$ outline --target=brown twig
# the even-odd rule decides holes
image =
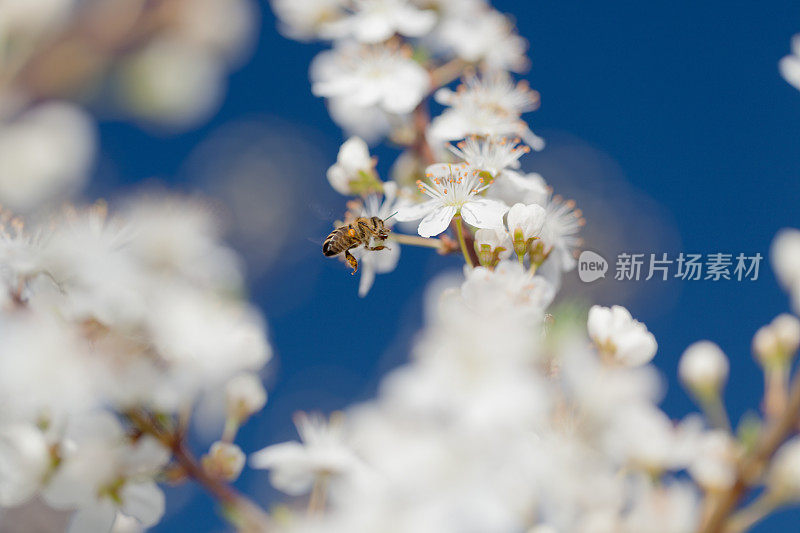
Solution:
[[[269,516],[262,509],[224,482],[211,476],[205,471],[186,445],[184,438],[164,429],[150,414],[140,410],[131,410],[125,414],[134,427],[141,432],[152,436],[160,441],[163,445],[171,450],[174,460],[178,463],[185,474],[196,482],[212,495],[222,506],[228,518],[242,531],[248,533],[262,533],[268,531],[270,522]]]
[[[701,529],[701,533],[722,533],[726,528],[729,516],[751,485],[760,477],[769,461],[777,449],[795,430],[800,412],[800,380],[796,375],[789,394],[785,410],[780,417],[771,422],[752,452],[744,457],[738,467],[734,484],[725,492],[720,494],[713,508]]]

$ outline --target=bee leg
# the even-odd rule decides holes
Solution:
[[[348,263],[353,270],[350,275],[354,275],[357,272],[358,268],[358,262],[356,258],[348,251],[350,250],[346,250],[344,253],[345,258]]]
[[[370,247],[366,247],[367,250],[374,251],[378,251],[383,250],[388,248],[384,245],[378,245],[380,246]]]

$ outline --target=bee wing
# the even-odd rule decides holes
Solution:
[[[337,213],[332,207],[323,205],[318,202],[312,202],[308,204],[308,211],[314,218],[320,221],[331,221],[342,217],[341,213]]]

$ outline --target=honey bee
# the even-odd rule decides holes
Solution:
[[[351,223],[341,226],[330,233],[324,242],[322,248],[323,254],[327,257],[333,257],[343,252],[346,260],[353,270],[352,275],[358,271],[358,261],[349,251],[363,244],[366,250],[382,250],[386,248],[382,243],[387,239],[390,231],[385,225],[384,220],[376,216],[357,218]]]

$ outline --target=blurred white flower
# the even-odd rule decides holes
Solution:
[[[131,444],[118,421],[109,413],[98,413],[71,419],[66,430],[62,462],[48,483],[43,494],[48,504],[56,508],[67,509],[77,508],[70,526],[70,531],[76,533],[88,531],[110,531],[118,511],[135,519],[146,527],[155,525],[164,513],[164,495],[153,480],[169,458],[169,452],[152,438],[146,436]]]
[[[610,308],[594,305],[589,311],[587,327],[590,336],[603,356],[610,362],[627,366],[639,366],[650,362],[656,353],[657,345],[655,337],[647,329],[645,325],[633,318],[628,310],[620,306],[614,306]]]
[[[94,381],[95,374],[92,369],[88,348],[79,337],[79,332],[56,316],[34,312],[23,314],[3,314],[0,318],[0,402],[3,408],[0,412],[0,423],[20,421],[35,422],[43,416],[55,423],[60,422],[69,415],[82,412],[96,406],[101,402]]]
[[[544,311],[556,294],[548,282],[540,276],[532,276],[517,263],[512,261],[502,261],[492,270],[481,267],[477,267],[466,272],[466,279],[461,289],[465,304],[475,313],[489,316],[494,313],[507,312],[524,314],[531,313],[536,317],[543,317]]]
[[[270,481],[274,487],[290,495],[300,495],[310,491],[315,481],[320,478],[335,478],[351,472],[356,463],[355,457],[345,441],[345,433],[340,421],[335,420],[327,421],[322,416],[299,413],[295,416],[295,423],[302,442],[289,442],[270,446],[250,455],[250,465],[254,468],[270,470]]]
[[[449,149],[459,158],[474,168],[488,172],[495,178],[504,170],[508,168],[519,168],[519,157],[529,152],[529,147],[519,144],[517,140],[510,140],[503,137],[484,137],[470,136],[456,146],[448,145]]]
[[[81,189],[88,180],[89,172],[95,156],[95,130],[90,118],[79,108],[70,104],[55,102],[40,104],[26,111],[12,122],[0,122],[0,159],[3,163],[0,167],[0,204],[18,212],[26,212],[49,204],[66,200]]]
[[[76,4],[76,0],[40,0],[33,2],[26,0],[4,0],[0,4],[0,41],[16,38],[23,38],[40,33],[53,28],[64,22]]]
[[[446,230],[454,216],[461,215],[466,223],[478,228],[499,228],[503,226],[502,218],[507,209],[505,205],[494,200],[484,198],[478,194],[490,187],[480,173],[466,165],[437,164],[426,168],[426,176],[430,182],[417,181],[420,191],[431,198],[419,204],[401,208],[396,216],[397,221],[409,221],[421,219],[417,232],[424,237],[436,236]]]
[[[702,434],[697,445],[697,450],[688,470],[695,481],[705,490],[719,492],[729,489],[734,483],[736,478],[736,464],[742,454],[739,443],[734,440],[728,432],[721,430],[713,430]]]
[[[279,21],[279,30],[288,37],[299,40],[308,40],[316,38],[329,36],[326,28],[330,23],[339,19],[345,15],[344,7],[347,0],[270,0],[271,5]]]
[[[246,460],[245,455],[239,447],[232,443],[217,441],[212,444],[208,453],[202,457],[201,463],[204,470],[207,474],[213,478],[229,481],[233,481],[238,478],[245,464]]]
[[[195,198],[184,198],[152,192],[133,198],[127,202],[120,215],[125,221],[129,240],[126,244],[136,258],[155,273],[183,277],[200,285],[222,290],[233,290],[243,283],[240,260],[232,250],[221,243],[222,233],[219,220],[215,216],[212,207]]]
[[[779,69],[781,74],[787,82],[796,88],[800,90],[800,34],[793,36],[791,43],[791,55],[788,55],[782,58],[779,63]]]
[[[776,365],[779,369],[790,362],[800,346],[800,320],[790,314],[781,314],[768,325],[759,328],[753,338],[753,351],[760,362],[766,366]]]
[[[779,231],[772,243],[770,253],[771,263],[777,278],[790,293],[792,297],[795,311],[800,310],[800,230],[787,228]]]
[[[255,36],[255,24],[258,14],[256,8],[251,0],[196,0],[189,4],[177,4],[178,11],[174,17],[176,27],[173,31],[183,40],[208,49],[229,62],[237,62],[249,48]]]
[[[158,353],[168,364],[169,378],[158,391],[157,404],[164,409],[174,410],[187,403],[200,391],[220,386],[242,371],[256,371],[271,358],[271,350],[265,336],[264,325],[259,313],[251,307],[236,301],[225,300],[199,291],[182,289],[178,286],[163,287],[153,298],[151,311],[147,317],[147,330]]]
[[[528,68],[530,63],[525,54],[528,45],[525,39],[516,34],[513,24],[507,17],[492,8],[476,12],[465,11],[461,16],[452,16],[444,18],[438,34],[443,43],[451,48],[458,57],[469,63],[479,63],[482,67],[491,70],[522,72]]]
[[[551,192],[541,175],[536,173],[522,174],[506,169],[497,176],[492,186],[487,192],[488,197],[497,199],[509,205],[520,202],[526,204],[535,204],[546,206]]]
[[[728,377],[729,367],[728,359],[719,346],[712,342],[703,340],[694,343],[686,349],[681,357],[678,370],[680,379],[694,393],[702,397],[713,394],[717,394],[724,385]]]
[[[493,136],[518,135],[535,150],[541,150],[544,146],[543,140],[534,135],[520,117],[523,113],[535,110],[539,104],[539,94],[532,90],[524,80],[517,83],[505,72],[485,73],[482,77],[469,77],[456,92],[446,88],[440,89],[434,95],[438,102],[449,107],[431,123],[428,134],[434,141],[462,139],[471,135],[489,135]]]
[[[409,56],[405,49],[384,45],[360,46],[349,43],[336,45],[333,50],[321,52],[312,63],[310,71],[312,82],[312,91],[315,95],[342,101],[350,108],[368,108],[378,106],[387,113],[396,114],[405,114],[411,112],[419,103],[428,90],[430,82],[427,72]]]
[[[236,376],[230,379],[225,386],[226,404],[226,409],[228,416],[237,421],[243,421],[253,414],[261,410],[267,402],[267,395],[260,378],[255,374],[249,373],[245,373]]]
[[[793,437],[787,441],[777,450],[767,473],[767,488],[774,497],[783,500],[800,500],[800,437]]]
[[[156,125],[161,125],[171,128],[186,128],[205,120],[214,113],[222,97],[224,86],[224,71],[222,61],[209,51],[176,38],[165,37],[149,43],[130,57],[122,67],[121,76],[123,103],[134,116]]]
[[[344,130],[347,135],[357,136],[372,144],[391,131],[393,123],[397,122],[398,116],[388,114],[379,104],[363,107],[347,96],[328,98],[327,107],[332,119]]]
[[[55,230],[47,236],[42,245],[41,268],[48,273],[61,291],[66,291],[69,297],[60,299],[56,302],[65,316],[75,320],[93,320],[105,325],[130,325],[138,322],[147,313],[144,288],[147,278],[136,262],[129,247],[131,234],[119,219],[108,219],[106,206],[99,204],[87,211],[67,211],[61,218]],[[74,252],[81,249],[80,255]]]
[[[572,270],[576,263],[576,250],[582,241],[578,236],[579,231],[586,221],[582,217],[582,212],[577,209],[573,200],[564,200],[558,196],[554,196],[550,193],[544,206],[547,213],[541,235],[542,242],[548,255],[547,263],[556,267],[560,270],[566,272]]]
[[[331,186],[340,194],[347,195],[354,193],[352,186],[353,182],[373,182],[377,179],[374,172],[375,160],[370,156],[367,144],[360,137],[351,137],[340,147],[337,158],[337,162],[328,169],[327,178]]]
[[[352,0],[351,12],[346,16],[328,25],[326,31],[328,35],[338,38],[352,37],[361,42],[368,43],[378,43],[388,39],[397,33],[409,37],[419,37],[424,35],[432,29],[437,19],[435,12],[430,10],[421,10],[409,0]]]
[[[52,461],[45,437],[39,429],[29,424],[17,423],[6,425],[0,425],[0,507],[12,507],[24,503],[39,489],[44,480]]]
[[[686,482],[675,482],[664,485],[654,485],[643,479],[635,493],[633,506],[626,517],[622,531],[633,533],[684,533],[697,530],[700,518],[700,496],[695,488]]]

